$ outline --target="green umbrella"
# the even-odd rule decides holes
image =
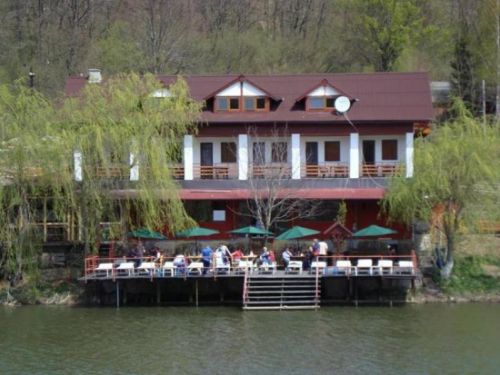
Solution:
[[[162,240],[166,240],[168,238],[167,237],[160,233],[155,231],[150,230],[146,228],[142,228],[130,232],[128,233],[128,237],[144,239]]]
[[[392,234],[396,234],[398,232],[389,228],[382,227],[375,225],[371,225],[358,231],[353,234],[353,237],[379,237]]]
[[[319,231],[299,226],[295,226],[282,233],[274,239],[277,240],[286,240],[297,239],[301,238],[306,237],[320,233]]]
[[[187,229],[183,231],[176,233],[176,237],[182,237],[189,238],[194,237],[209,236],[220,233],[219,232],[219,231],[207,228],[199,227],[192,227],[194,228]]]
[[[230,231],[229,232],[229,233],[247,235],[273,235],[273,233],[257,227],[253,226],[249,226],[241,228],[240,228]]]

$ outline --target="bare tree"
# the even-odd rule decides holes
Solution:
[[[286,128],[281,130],[274,127],[269,135],[263,136],[257,133],[256,129],[250,129],[248,133],[251,144],[250,150],[252,156],[249,170],[248,181],[251,197],[247,202],[248,214],[256,220],[258,226],[268,232],[280,223],[290,222],[294,220],[313,216],[317,210],[318,202],[304,199],[298,196],[296,187],[292,178],[294,172],[290,163],[291,155],[289,148],[289,136]]]

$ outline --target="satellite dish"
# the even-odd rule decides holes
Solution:
[[[345,96],[340,96],[336,98],[334,104],[335,110],[340,113],[345,113],[349,110],[351,106],[351,102],[349,98]]]

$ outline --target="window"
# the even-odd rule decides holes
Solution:
[[[262,97],[244,97],[244,110],[247,111],[259,111],[266,110],[266,98]]]
[[[256,107],[258,110],[262,110],[266,109],[266,99],[264,98],[257,98],[256,101]]]
[[[272,162],[275,163],[283,163],[287,162],[287,142],[273,142],[272,145]]]
[[[340,142],[338,141],[329,141],[325,142],[325,161],[340,161]]]
[[[239,98],[230,98],[229,101],[230,102],[229,106],[230,110],[238,110],[239,108]]]
[[[254,142],[253,145],[253,163],[257,165],[261,165],[265,164],[265,143],[263,142]]]
[[[244,109],[248,111],[250,111],[254,110],[254,99],[252,98],[246,97],[244,100]]]
[[[324,98],[320,97],[313,97],[309,98],[309,108],[312,109],[323,109],[324,107]]]
[[[398,151],[397,147],[398,143],[397,140],[382,140],[382,160],[397,160],[398,158]]]
[[[236,143],[234,142],[222,142],[221,145],[221,162],[224,163],[235,163],[237,158],[236,157]]]
[[[217,109],[220,110],[227,110],[228,108],[227,98],[217,98]]]
[[[309,97],[308,102],[308,108],[312,110],[331,109],[335,108],[334,107],[334,98],[332,97]]]

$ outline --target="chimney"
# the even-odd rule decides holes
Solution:
[[[100,69],[90,68],[88,70],[88,82],[91,83],[100,83],[102,80],[101,71]]]

